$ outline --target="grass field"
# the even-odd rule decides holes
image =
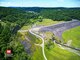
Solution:
[[[64,22],[62,21],[54,21],[50,19],[43,19],[43,21],[41,22],[38,21],[34,23],[36,26],[40,26],[38,25],[42,26],[40,25],[45,26],[52,25],[60,22]],[[31,25],[25,25],[19,30],[27,30],[31,28]]]
[[[35,52],[34,50],[32,57],[31,58],[31,60],[44,60],[44,58],[42,52],[42,48],[38,46],[36,46],[35,48]]]
[[[80,56],[77,55],[73,53],[68,51],[69,50],[61,49],[61,47],[60,47],[56,44],[52,43],[52,40],[50,40],[52,36],[52,34],[53,33],[49,32],[44,33],[46,34],[46,39],[48,36],[49,40],[48,38],[47,42],[45,42],[45,53],[48,60],[80,60]],[[78,28],[80,28],[79,26]],[[49,37],[50,37],[50,38],[49,39]],[[49,42],[50,42],[50,43],[49,44]]]
[[[66,31],[62,34],[63,40],[64,38],[64,42],[66,42],[70,40],[72,40],[71,44],[72,46],[80,48],[80,26],[73,28]]]
[[[49,49],[45,48],[45,53],[48,60],[80,60],[80,56],[77,55],[73,53],[66,50],[62,49],[56,44],[53,45],[55,46]]]
[[[36,25],[41,25],[45,26],[52,25],[63,21],[54,21],[50,19],[43,19],[43,21],[41,22],[37,21],[39,22],[36,22]]]
[[[24,26],[19,30],[27,30],[31,28],[31,26],[30,25],[26,25]]]

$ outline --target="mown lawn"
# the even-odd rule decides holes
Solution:
[[[53,47],[49,49],[45,48],[45,53],[48,60],[80,60],[80,56],[77,55],[73,53],[66,50],[60,48],[58,45],[54,44],[54,47]]]
[[[72,40],[71,46],[72,45],[74,47],[76,47],[80,48],[80,26],[73,28],[66,31],[62,34],[62,36],[64,40],[65,43],[70,40]]]

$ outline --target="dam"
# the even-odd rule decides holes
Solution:
[[[80,21],[78,20],[71,20],[73,21],[69,21],[56,24],[50,26],[46,26],[39,29],[39,32],[44,32],[49,31],[53,33],[54,35],[60,39],[62,39],[62,33],[67,30],[75,27],[80,26]]]

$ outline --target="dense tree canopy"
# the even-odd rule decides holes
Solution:
[[[67,21],[73,19],[79,19],[80,21],[80,9],[44,9],[39,13],[45,18],[49,18],[55,20],[62,20]]]
[[[34,19],[38,18],[38,14],[29,12],[27,12],[13,8],[10,8],[0,7],[0,21],[1,19],[0,24],[0,52],[1,50],[0,55],[1,60],[6,60],[9,58],[5,57],[5,52],[7,49],[11,49],[13,53],[13,57],[9,59],[12,60],[27,60],[29,58],[27,54],[24,50],[24,48],[22,44],[21,44],[19,40],[18,42],[18,37],[16,33],[17,33],[17,30],[21,28],[25,23],[28,24],[26,23],[31,24],[30,18],[31,20],[33,18]]]
[[[15,8],[20,9],[26,11],[34,11],[40,13],[40,15],[44,17],[45,18],[49,18],[55,20],[65,20],[78,19],[80,20],[80,8],[69,8],[57,7],[53,8],[43,7],[17,7]]]

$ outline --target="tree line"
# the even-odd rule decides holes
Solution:
[[[32,11],[40,13],[40,17],[41,16],[44,18],[46,18],[58,21],[62,20],[66,21],[74,19],[76,19],[80,20],[80,8],[76,7],[77,8],[71,8],[57,7],[53,8],[52,6],[52,8],[44,7],[15,7],[18,9],[26,11]]]
[[[61,21],[68,21],[73,19],[77,19],[80,20],[80,9],[43,9],[42,11],[41,9],[40,15],[44,17],[44,18],[48,18],[54,20],[59,21],[63,20]]]

